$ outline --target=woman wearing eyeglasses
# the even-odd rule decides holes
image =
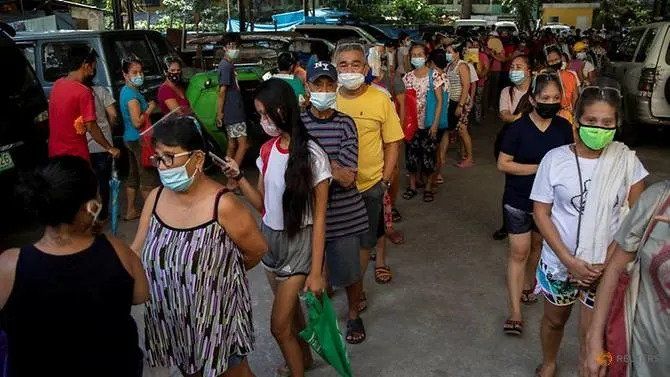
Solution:
[[[518,336],[523,333],[523,323],[521,309],[521,302],[529,304],[535,302],[533,276],[538,261],[541,238],[533,219],[533,203],[529,198],[534,179],[540,162],[547,152],[559,146],[573,143],[572,127],[566,120],[557,115],[560,108],[561,90],[559,79],[555,73],[543,73],[534,78],[529,93],[519,105],[522,109],[522,116],[511,124],[502,137],[501,147],[498,159],[498,169],[506,174],[503,198],[503,213],[510,246],[507,267],[507,284],[510,314],[504,325],[503,329],[506,334]]]
[[[199,126],[192,117],[176,117],[153,129],[153,141],[156,153],[151,160],[158,170],[162,186],[152,191],[146,201],[132,249],[140,254],[149,279],[150,296],[145,315],[147,353],[151,364],[169,367],[176,366],[184,376],[248,376],[252,375],[245,357],[254,349],[254,340],[250,293],[246,271],[256,265],[267,249],[267,245],[249,210],[220,184],[204,175],[205,147]]]
[[[643,180],[648,174],[635,154],[622,143],[612,141],[620,118],[619,106],[621,99],[618,89],[603,87],[586,87],[576,105],[575,118],[578,123],[576,143],[551,150],[544,158],[539,166],[530,197],[534,202],[534,217],[544,241],[536,276],[545,299],[541,330],[543,362],[536,370],[536,374],[543,377],[554,376],[557,368],[556,361],[565,325],[568,320],[574,304],[579,300],[580,366],[584,363],[587,330],[590,326],[599,280],[614,248],[612,242],[620,224],[622,211],[636,202],[644,188]]]

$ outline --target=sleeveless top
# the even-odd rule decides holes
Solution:
[[[459,70],[460,65],[465,63],[462,59],[457,62],[453,63],[447,67],[447,74],[449,82],[449,95],[450,101],[459,101],[462,93],[462,88],[460,75]]]
[[[165,224],[155,211],[164,187],[160,187],[154,205],[147,236],[142,252],[142,259],[149,281],[150,295],[145,314],[146,343],[149,362],[153,365],[171,366],[176,365],[189,375],[202,370],[203,377],[218,376],[227,371],[229,356],[245,356],[253,350],[254,334],[249,287],[242,253],[218,221],[218,206],[220,198],[227,190],[221,190],[216,196],[211,220],[198,226],[186,229],[178,229]]]
[[[134,280],[124,267],[113,247],[104,235],[97,235],[90,247],[74,254],[66,255],[54,255],[43,252],[31,245],[21,248],[18,258],[13,288],[6,304],[0,314],[1,326],[7,333],[9,343],[8,376],[141,376],[143,354],[138,346],[138,337],[136,325],[130,313],[132,304]]]

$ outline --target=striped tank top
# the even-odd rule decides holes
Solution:
[[[462,60],[458,60],[460,61],[450,64],[447,68],[447,74],[449,82],[449,96],[450,100],[455,101],[459,101],[462,93],[462,88],[460,75],[459,70],[460,65],[466,63]]]
[[[229,356],[245,356],[253,350],[254,336],[250,292],[242,253],[218,221],[218,203],[225,190],[219,191],[214,202],[213,219],[203,224],[189,229],[178,229],[165,224],[157,214],[156,209],[163,188],[161,187],[156,198],[146,240],[142,252],[142,260],[149,280],[150,290],[150,299],[146,305],[145,322],[146,329],[145,340],[149,362],[153,365],[170,366],[175,365],[188,374],[194,374],[202,370],[202,377],[218,376],[227,371]]]

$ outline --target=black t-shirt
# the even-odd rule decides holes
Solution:
[[[553,149],[573,142],[573,133],[571,124],[565,119],[559,116],[554,117],[548,128],[544,132],[540,131],[528,115],[525,115],[509,126],[503,137],[501,147],[502,152],[513,157],[514,162],[522,164],[539,164],[547,152]],[[529,198],[534,180],[535,174],[523,176],[506,174],[506,181],[503,202],[515,208],[530,212],[532,211],[532,202]]]

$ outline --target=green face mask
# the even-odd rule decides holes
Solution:
[[[594,150],[602,150],[613,141],[616,129],[606,128],[588,125],[584,125],[580,123],[579,131],[579,135],[581,140],[589,149]]]

